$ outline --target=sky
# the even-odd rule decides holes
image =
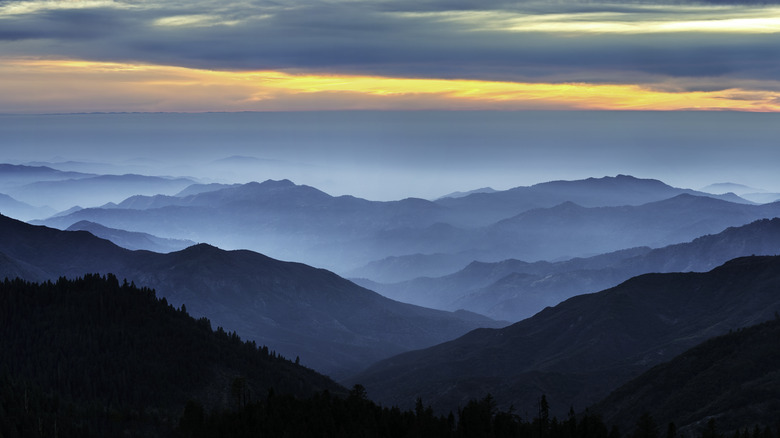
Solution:
[[[780,107],[780,3],[723,2],[585,1],[346,0],[334,1],[302,0],[283,1],[55,0],[1,1],[0,13],[0,113],[41,113],[135,111],[261,111],[362,109],[509,110],[585,109],[640,110],[720,109],[747,111],[777,111]]]
[[[780,191],[775,169],[780,107],[780,1],[590,1],[340,0],[239,1],[117,0],[0,0],[0,161],[17,163],[77,161],[97,163],[117,171],[162,172],[219,181],[284,178],[316,186],[333,194],[353,194],[373,199],[399,199],[407,196],[434,197],[453,191],[489,186],[505,188],[551,180],[622,174],[661,179],[673,185],[696,188],[724,180]]]

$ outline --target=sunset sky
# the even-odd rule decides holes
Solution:
[[[664,110],[697,109],[776,111],[780,108],[780,5],[718,2],[639,2],[557,1],[553,2],[376,0],[334,1],[296,0],[284,1],[41,0],[0,2],[0,113],[45,113],[135,111],[247,111],[365,109],[616,109]]]

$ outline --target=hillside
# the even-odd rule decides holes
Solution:
[[[252,399],[263,399],[271,391],[305,398],[323,390],[346,395],[345,390],[326,377],[280,356],[266,347],[243,341],[236,335],[218,328],[214,332],[207,318],[193,319],[184,308],[177,309],[157,297],[152,290],[121,282],[114,276],[87,275],[81,278],[39,284],[7,279],[0,283],[0,347],[0,434],[4,436],[105,436],[166,434],[174,427],[188,400],[196,400],[209,409],[238,407]]]
[[[656,366],[612,392],[608,397],[591,408],[592,412],[601,414],[608,423],[618,425],[623,431],[644,413],[650,414],[661,426],[673,422],[681,432],[701,429],[710,419],[714,419],[720,431],[727,433],[746,427],[775,427],[780,406],[780,373],[780,319],[776,318],[768,322],[742,329],[709,340],[662,364]]]
[[[250,251],[225,251],[203,244],[168,254],[126,250],[83,231],[66,232],[0,217],[0,277],[22,275],[25,279],[40,281],[64,276],[75,277],[91,272],[110,273],[156,290],[172,304],[179,306],[185,304],[194,317],[204,316],[226,329],[238,332],[242,337],[267,345],[286,356],[301,356],[301,363],[337,378],[353,373],[378,360],[401,352],[429,346],[452,339],[478,327],[499,327],[503,324],[475,314],[434,310],[393,301],[324,270],[297,263],[284,262]]]
[[[532,317],[501,329],[482,329],[473,331],[462,337],[427,349],[405,353],[379,362],[349,380],[364,384],[371,395],[383,403],[400,404],[419,396],[445,411],[463,404],[470,398],[485,393],[493,394],[500,406],[514,405],[518,410],[531,412],[540,394],[546,394],[554,411],[561,415],[571,406],[581,409],[600,399],[619,386],[652,366],[669,359],[706,339],[773,318],[776,311],[780,310],[780,257],[748,257],[731,261],[707,273],[647,274],[633,278],[616,287],[597,293],[573,297],[554,307],[545,309]]]

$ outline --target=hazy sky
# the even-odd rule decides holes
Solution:
[[[300,184],[312,185],[334,195],[349,194],[382,201],[412,196],[434,198],[453,191],[490,186],[503,189],[557,179],[574,179],[621,174],[660,179],[675,186],[698,189],[711,183],[729,181],[780,192],[779,166],[780,113],[705,112],[563,111],[512,112],[502,111],[331,111],[317,112],[151,114],[0,115],[4,160],[22,164],[30,161],[108,163],[115,166],[72,164],[63,167],[75,170],[190,175],[210,181],[231,182],[286,178]],[[235,156],[252,158],[226,160]]]
[[[265,1],[60,0],[0,1],[0,113],[99,111],[199,111],[349,109],[727,109],[777,111],[780,105],[780,4],[773,1],[749,2],[562,1],[318,0]]]

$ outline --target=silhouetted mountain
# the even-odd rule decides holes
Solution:
[[[431,345],[451,339],[477,327],[503,325],[478,315],[462,312],[454,313],[428,309],[393,301],[358,286],[330,272],[297,263],[281,262],[250,251],[225,251],[203,244],[168,254],[125,250],[85,232],[66,232],[28,224],[2,217],[0,221],[0,253],[15,263],[7,266],[17,276],[19,270],[24,271],[24,277],[33,280],[55,279],[61,276],[75,277],[86,272],[110,272],[144,286],[153,287],[173,305],[186,304],[190,312],[197,317],[206,316],[216,324],[237,332],[246,338],[268,345],[289,358],[299,354],[303,363],[335,377],[343,376],[379,359],[407,350]],[[0,278],[5,275],[6,263],[1,263]]]
[[[637,178],[625,175],[618,175],[614,177],[592,178],[573,181],[554,181],[492,193],[480,193],[458,198],[445,198],[435,201],[440,205],[445,206],[458,212],[458,216],[463,222],[453,222],[454,225],[484,226],[529,210],[552,207],[565,202],[571,202],[586,207],[620,206],[629,205],[637,206],[674,197],[683,194],[714,197],[732,202],[750,203],[735,196],[724,196],[671,187],[658,180]]]
[[[77,205],[96,206],[111,201],[115,201],[139,194],[146,194],[175,193],[192,184],[192,180],[184,178],[168,178],[128,174],[126,175],[103,175],[53,181],[41,180],[13,188],[9,188],[7,192],[18,199],[37,205],[47,205],[56,209],[64,209]]]
[[[607,398],[590,408],[592,412],[600,413],[607,422],[626,430],[644,413],[649,414],[661,426],[674,422],[680,432],[687,432],[691,429],[702,428],[710,419],[714,419],[719,431],[730,434],[741,428],[758,426],[762,429],[776,426],[777,414],[780,408],[780,348],[780,319],[776,319],[711,339],[685,352],[668,362],[656,366],[611,393]]]
[[[751,255],[780,255],[780,218],[759,220],[741,227],[731,227],[718,234],[704,236],[687,243],[672,245],[657,249],[640,247],[588,258],[577,258],[557,263],[543,262],[529,263],[511,259],[496,263],[474,262],[459,272],[438,278],[421,278],[393,284],[372,283],[370,288],[392,299],[444,310],[466,309],[501,320],[517,321],[575,295],[594,292],[616,285],[636,275],[653,272],[707,271],[733,258]],[[364,280],[357,279],[358,283],[368,287]]]
[[[0,357],[0,433],[4,436],[146,436],[169,435],[189,400],[197,400],[206,408],[238,408],[251,400],[264,399],[272,388],[276,393],[305,397],[324,390],[346,395],[346,390],[324,376],[298,365],[255,343],[243,343],[235,333],[227,333],[219,327],[215,333],[207,319],[194,320],[183,309],[175,309],[151,290],[120,282],[113,276],[88,275],[82,278],[37,284],[16,280],[0,281],[0,348],[4,352]]]
[[[26,220],[46,218],[56,212],[53,209],[44,207],[35,207],[26,203],[17,200],[7,195],[0,193],[0,213],[13,218],[26,221]]]
[[[185,240],[168,239],[155,236],[146,233],[134,232],[109,228],[87,221],[81,221],[70,226],[66,231],[87,231],[96,236],[110,241],[121,247],[132,250],[145,250],[162,253],[167,253],[181,250],[196,244],[196,242]]]
[[[532,317],[502,329],[478,329],[455,340],[422,350],[405,353],[379,362],[349,380],[363,383],[372,397],[382,403],[403,405],[419,396],[445,412],[463,404],[476,394],[490,392],[501,406],[512,404],[520,412],[535,412],[540,395],[546,394],[553,412],[561,416],[571,406],[581,409],[604,397],[611,391],[652,366],[669,359],[713,336],[771,319],[780,308],[780,257],[748,257],[731,261],[707,273],[648,274],[633,278],[618,286],[598,293],[573,297]]]

